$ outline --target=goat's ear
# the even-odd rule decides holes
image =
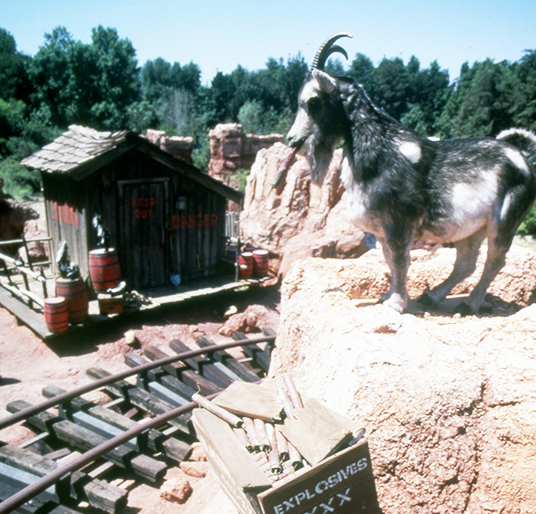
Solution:
[[[331,95],[337,88],[337,81],[332,77],[328,74],[322,71],[317,69],[313,69],[312,72],[313,77],[316,79],[322,90]]]

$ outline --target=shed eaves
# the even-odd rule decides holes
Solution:
[[[71,125],[68,131],[48,145],[22,161],[22,165],[35,169],[48,172],[54,172],[67,173],[73,169],[115,148],[126,140],[128,131],[110,132],[99,132],[90,128],[75,125]]]

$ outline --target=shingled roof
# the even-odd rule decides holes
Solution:
[[[108,132],[99,132],[90,128],[75,125],[71,125],[68,131],[29,157],[23,160],[22,165],[43,171],[67,173],[85,163],[115,148],[126,141],[130,131]]]
[[[66,175],[76,180],[80,180],[97,170],[106,163],[132,148],[136,147],[171,168],[176,170],[202,185],[211,189],[236,202],[240,202],[243,196],[242,192],[238,191],[214,178],[191,165],[172,156],[136,133],[130,131],[106,132],[99,132],[93,129],[76,125],[71,125],[68,130],[52,142],[21,162],[26,167],[38,170],[44,173],[52,173]]]

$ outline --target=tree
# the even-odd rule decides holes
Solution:
[[[22,100],[26,103],[31,90],[25,66],[30,58],[18,52],[16,48],[16,42],[12,35],[4,29],[0,29],[0,99],[8,100],[12,98],[18,100]]]
[[[39,50],[29,66],[29,75],[35,89],[33,100],[34,108],[46,106],[50,112],[52,125],[65,128],[72,123],[88,125],[98,129],[118,130],[125,128],[129,117],[128,107],[139,98],[140,86],[135,50],[129,40],[123,40],[119,38],[115,29],[105,29],[100,26],[92,31],[92,44],[86,45],[73,39],[64,27],[58,27],[50,34],[45,34],[45,44]]]
[[[136,52],[131,43],[128,39],[120,39],[115,29],[99,27],[92,30],[92,42],[91,51],[94,63],[93,89],[95,92],[96,100],[90,109],[93,120],[93,125],[97,128],[112,130],[119,130],[126,126],[128,118],[128,106],[139,99],[140,89],[139,71],[137,65]]]
[[[514,125],[523,128],[536,131],[536,50],[527,50],[515,68],[513,80],[511,113]]]
[[[384,58],[374,71],[374,90],[369,93],[375,103],[381,108],[396,119],[400,120],[403,114],[407,111],[408,95],[410,86],[409,81],[408,74],[403,62],[400,58],[388,59]]]
[[[457,113],[454,118],[452,132],[455,137],[484,136],[493,136],[512,125],[512,120],[510,114],[510,97],[507,86],[510,82],[511,68],[509,64],[505,62],[496,65],[491,59],[475,63],[472,70],[464,69],[465,75],[461,84],[461,99]]]
[[[402,116],[402,122],[426,136],[437,136],[439,132],[438,122],[451,93],[449,77],[447,70],[441,70],[437,61],[432,62],[429,68],[421,70],[419,61],[413,55],[406,67],[409,85],[408,96],[408,110]]]

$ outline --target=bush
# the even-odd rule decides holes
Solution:
[[[532,207],[524,221],[522,222],[517,231],[517,234],[525,236],[529,235],[536,236],[536,202]]]
[[[21,165],[15,157],[11,156],[0,161],[0,176],[4,181],[4,185],[3,189],[4,193],[8,194],[16,198],[30,200],[41,188],[41,178],[38,172],[33,172]]]

